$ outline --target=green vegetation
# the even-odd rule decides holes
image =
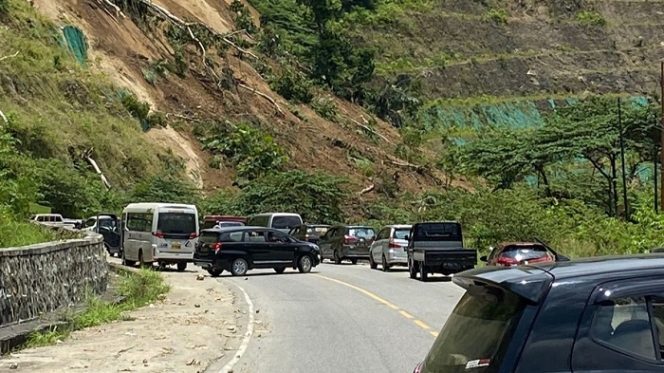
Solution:
[[[200,198],[199,192],[193,184],[186,179],[170,176],[157,175],[143,180],[138,183],[131,192],[129,200],[133,202],[154,202],[177,203],[194,204],[198,202]]]
[[[257,28],[252,19],[249,11],[240,0],[234,0],[230,5],[230,9],[234,14],[234,21],[238,29],[244,30],[248,33],[253,34],[257,32]]]
[[[272,136],[265,133],[260,129],[248,123],[241,123],[235,124],[228,122],[222,123],[211,123],[199,124],[195,130],[203,144],[205,149],[215,154],[222,155],[229,159],[236,168],[237,176],[250,180],[257,178],[267,172],[277,172],[282,170],[287,158],[282,148],[277,144]]]
[[[580,23],[585,25],[594,26],[605,26],[606,22],[605,18],[599,13],[595,11],[585,10],[576,13],[576,20]]]
[[[269,83],[271,88],[272,89],[286,99],[296,103],[300,103],[307,104],[311,102],[313,98],[313,83],[301,73],[291,68],[285,68],[280,74],[271,78]]]
[[[123,274],[119,284],[119,294],[125,298],[118,304],[113,304],[94,297],[89,297],[84,311],[66,319],[67,325],[44,332],[32,333],[24,347],[35,347],[53,344],[68,337],[72,331],[95,326],[127,318],[125,313],[153,302],[169,291],[169,287],[164,283],[163,278],[159,273],[142,268],[138,273]]]
[[[493,23],[500,24],[507,24],[508,20],[508,14],[506,10],[504,9],[500,9],[490,8],[486,13],[484,17],[485,20],[495,22]]]
[[[44,242],[57,240],[58,236],[54,231],[35,224],[20,222],[16,218],[13,213],[7,210],[7,208],[0,205],[0,248],[7,247],[16,247],[29,245]]]

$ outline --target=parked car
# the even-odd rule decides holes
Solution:
[[[358,259],[369,259],[369,247],[375,238],[375,231],[372,227],[351,225],[338,225],[332,227],[321,237],[319,245],[321,250],[321,260],[328,259],[334,260],[335,264],[340,264],[344,260],[350,260],[353,265],[357,263]]]
[[[488,257],[483,255],[480,260],[486,262],[488,266],[513,266],[525,264],[542,263],[552,262],[568,259],[561,256],[544,244],[536,242],[506,242],[494,247]]]
[[[289,235],[299,240],[311,242],[317,244],[320,242],[320,237],[324,235],[328,231],[330,227],[329,225],[313,224],[303,224],[290,229]]]
[[[122,252],[122,235],[121,222],[117,215],[109,213],[100,213],[99,215],[86,219],[81,230],[95,232],[101,234],[104,240],[104,245],[110,256],[116,255],[121,258]]]
[[[473,268],[477,262],[477,251],[473,249],[465,249],[463,245],[463,238],[461,224],[453,221],[442,221],[438,222],[426,222],[413,225],[409,236],[408,255],[409,278],[415,279],[419,273],[421,281],[427,281],[428,274],[439,273],[447,275]]]
[[[409,236],[412,225],[391,225],[382,228],[377,235],[376,239],[372,244],[370,248],[369,262],[372,269],[376,269],[379,262],[383,271],[389,271],[392,266],[407,266],[408,262],[407,249]]]
[[[257,226],[275,229],[287,234],[292,228],[303,224],[301,216],[295,213],[265,213],[254,215],[248,218],[247,225],[250,226]]]
[[[31,216],[29,220],[36,223],[43,225],[55,227],[65,227],[64,217],[60,214],[37,214]]]
[[[196,206],[192,205],[161,203],[134,203],[127,206],[123,211],[123,264],[133,266],[137,262],[143,266],[151,266],[155,261],[161,266],[176,264],[178,271],[184,271],[188,263],[193,261],[193,255],[199,231],[198,212]]]
[[[664,372],[663,350],[664,342],[664,255],[649,254],[640,256],[601,258],[513,267],[484,267],[458,274],[451,280],[467,290],[442,329],[425,360],[415,369],[415,373],[452,372],[511,372],[520,373],[543,372],[582,372],[605,373],[630,372]]]
[[[242,226],[246,225],[247,219],[246,217],[229,215],[206,215],[203,219],[201,229],[208,229],[212,228],[216,226],[224,227],[233,226]]]
[[[272,268],[279,274],[284,272],[288,268],[296,268],[302,273],[307,273],[320,263],[318,247],[312,243],[300,241],[278,230],[261,227],[231,227],[227,228],[206,229],[202,231],[194,256],[194,264],[206,270],[214,277],[219,276],[224,270],[230,271],[233,276],[241,276],[246,274],[248,270],[260,268]]]

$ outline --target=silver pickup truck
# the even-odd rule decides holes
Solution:
[[[447,275],[474,268],[477,263],[477,251],[473,249],[464,249],[461,223],[450,221],[420,223],[413,225],[408,240],[408,265],[410,278],[415,279],[419,273],[420,281],[426,281],[429,274],[440,273]]]

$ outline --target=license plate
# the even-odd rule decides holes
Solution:
[[[178,250],[181,249],[181,244],[178,242],[174,242],[176,243],[172,243],[171,248],[174,249]]]

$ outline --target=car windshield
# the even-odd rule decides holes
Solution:
[[[196,232],[196,215],[191,213],[160,213],[158,220],[158,230],[164,233],[181,234],[188,234]]]
[[[491,363],[497,361],[500,357],[496,356],[502,344],[508,342],[526,303],[516,295],[496,287],[482,286],[472,286],[464,295],[443,327],[425,361],[423,372],[431,373],[436,372],[450,373],[471,371],[475,373],[488,372],[491,367]]]
[[[416,225],[413,239],[416,241],[461,241],[461,228],[459,223],[424,223]]]
[[[298,216],[274,216],[272,223],[272,228],[277,229],[291,229],[303,223]]]
[[[395,230],[394,234],[394,238],[396,239],[400,239],[405,240],[407,236],[408,237],[410,233],[410,229],[409,228],[405,229],[399,229]]]
[[[548,252],[546,248],[542,246],[536,245],[530,246],[510,246],[504,249],[500,256],[515,259],[520,261],[538,258],[545,256]]]
[[[375,231],[371,228],[363,227],[358,227],[354,228],[350,228],[349,231],[349,235],[359,238],[362,238],[368,240],[373,239],[375,235]]]

